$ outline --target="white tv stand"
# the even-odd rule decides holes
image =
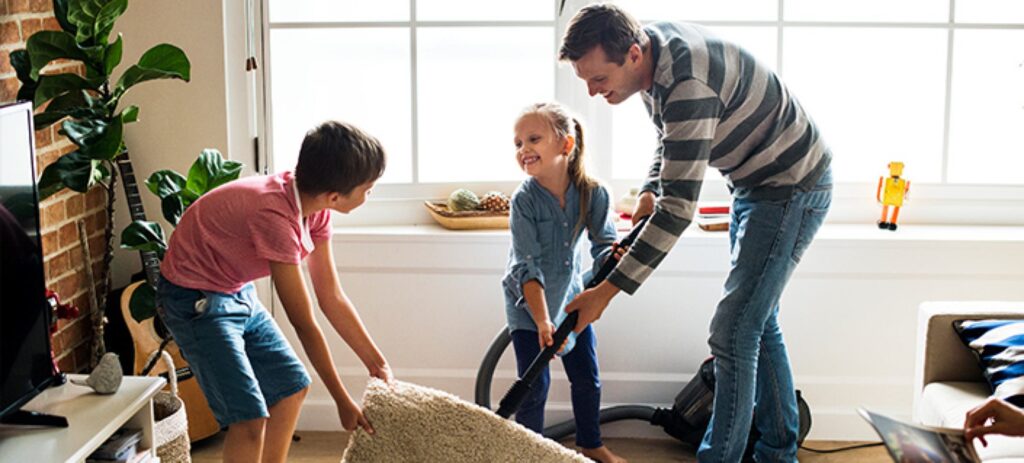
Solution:
[[[153,427],[154,421],[152,398],[165,385],[165,379],[158,377],[126,376],[117,392],[110,395],[99,395],[87,387],[74,385],[69,381],[63,385],[47,389],[28,403],[21,409],[66,417],[69,424],[68,428],[27,427],[0,425],[0,463],[29,462],[82,462],[110,436],[118,429],[126,425],[144,430],[138,449],[151,453],[155,459]],[[85,375],[68,375],[69,378],[85,379]]]

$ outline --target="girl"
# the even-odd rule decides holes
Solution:
[[[583,289],[582,252],[577,245],[585,227],[588,232],[596,269],[611,255],[616,234],[614,225],[609,217],[609,193],[584,171],[584,147],[581,124],[556,103],[540,103],[528,107],[518,119],[515,128],[516,161],[529,177],[514,192],[511,201],[510,223],[512,244],[503,283],[507,318],[516,355],[518,371],[521,376],[543,347],[550,346],[556,325],[566,315],[561,309]],[[595,334],[590,325],[577,336],[570,335],[560,354],[571,386],[572,403],[577,430],[576,443],[587,457],[604,463],[625,462],[601,443],[599,424],[600,390]],[[543,430],[544,407],[550,382],[549,372],[545,370],[516,415],[519,423],[539,433]]]

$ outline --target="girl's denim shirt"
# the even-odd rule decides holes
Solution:
[[[610,212],[609,194],[605,186],[597,186],[592,191],[589,209],[589,220],[575,231],[580,212],[580,197],[575,185],[570,185],[566,193],[564,210],[560,205],[556,197],[531,177],[518,186],[511,199],[510,224],[512,243],[503,282],[507,320],[510,331],[521,329],[536,331],[537,329],[523,295],[523,284],[535,279],[543,286],[550,317],[556,328],[566,315],[563,309],[583,288],[585,278],[596,271],[610,254],[611,244],[618,238]],[[593,269],[582,270],[582,251],[578,245],[585,230],[591,243],[590,253],[594,260]],[[562,355],[569,352],[574,344],[576,334],[571,334]]]

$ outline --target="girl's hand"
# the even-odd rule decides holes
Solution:
[[[394,376],[388,364],[384,363],[383,365],[379,366],[373,366],[369,367],[369,375],[376,378],[380,379],[384,381],[390,386],[394,381]]]
[[[362,412],[359,405],[350,400],[338,404],[337,409],[343,428],[347,431],[353,431],[360,427],[369,434],[374,434],[375,432],[373,428]]]
[[[541,322],[537,323],[538,333],[538,339],[541,350],[553,344],[553,334],[555,330],[555,327],[550,319],[546,319]]]

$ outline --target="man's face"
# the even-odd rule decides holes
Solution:
[[[644,57],[639,45],[633,45],[625,57],[625,62],[621,65],[609,60],[602,46],[596,46],[572,64],[576,75],[587,83],[589,96],[602,95],[609,104],[615,105],[624,101],[641,89],[641,68],[640,63]]]

